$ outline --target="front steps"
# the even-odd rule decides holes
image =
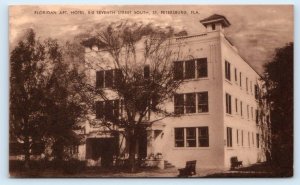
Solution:
[[[173,168],[175,168],[175,166],[166,160],[164,160],[164,169]]]

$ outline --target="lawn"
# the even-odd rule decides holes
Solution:
[[[100,168],[102,167],[85,167],[81,166],[80,168],[76,167],[72,167],[64,168],[68,165],[58,168],[54,168],[50,165],[36,165],[28,169],[24,168],[25,167],[17,168],[15,167],[10,169],[10,176],[17,178],[83,178],[158,178],[163,177],[170,178],[177,177],[178,173],[178,168],[171,168],[162,170],[155,168],[142,168],[138,169],[135,173],[130,173],[127,169],[118,167]],[[206,169],[196,168],[196,175],[193,175],[192,178],[232,178],[269,177],[291,177],[293,173],[284,169],[276,168],[264,163],[259,163],[257,164],[232,170],[218,169]]]
[[[269,164],[265,163],[258,163],[247,167],[243,167],[236,169],[220,173],[216,173],[210,174],[203,177],[210,178],[248,178],[252,177],[263,178],[279,177],[277,178],[284,177],[292,177],[293,175],[293,171],[289,169],[282,168],[273,166]]]

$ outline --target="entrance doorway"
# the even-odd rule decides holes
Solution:
[[[139,159],[143,159],[147,157],[147,134],[146,129],[141,129],[140,132],[138,142],[138,153]]]
[[[101,166],[106,167],[112,165],[113,161],[113,157],[114,155],[118,155],[118,140],[115,138],[87,138],[86,143],[86,159],[92,159],[96,161],[100,159],[101,157]]]

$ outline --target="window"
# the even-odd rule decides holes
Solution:
[[[226,93],[226,113],[231,114],[231,95],[230,95]]]
[[[250,148],[250,132],[248,132],[248,145]]]
[[[244,138],[243,129],[241,132],[241,143],[243,147],[244,142]]]
[[[197,94],[198,96],[198,111],[199,113],[204,112],[208,112],[208,92],[202,92]]]
[[[198,143],[199,147],[208,147],[209,145],[209,138],[208,127],[199,127],[198,130]]]
[[[231,79],[230,67],[230,63],[227,61],[225,61],[225,78],[230,81]]]
[[[175,147],[184,147],[184,128],[175,128]]]
[[[240,71],[240,87],[242,87],[242,73]]]
[[[249,119],[249,105],[247,105],[247,119]]]
[[[96,74],[96,88],[109,88],[114,87],[120,83],[122,82],[122,71],[119,69],[110,69],[112,70],[107,70],[97,71]]]
[[[212,24],[212,30],[215,30],[216,29],[216,25],[214,24]]]
[[[181,61],[178,61],[174,62],[174,79],[177,80],[182,80],[183,78],[183,62]]]
[[[146,79],[150,77],[150,66],[149,65],[145,65],[144,68],[144,78],[146,78]]]
[[[238,113],[238,101],[236,97],[235,99],[235,103],[236,113]]]
[[[190,94],[186,94],[186,102],[185,100],[186,104],[185,102],[186,113],[195,113],[196,111],[196,101],[195,96],[196,98],[195,94],[196,95],[195,93],[188,93]]]
[[[253,107],[251,107],[251,118],[253,121],[254,116],[253,118]]]
[[[228,127],[227,128],[227,147],[232,147],[232,128]]]
[[[257,143],[256,144],[258,149],[260,145],[260,140],[259,142],[260,138],[259,140],[259,134],[256,134],[256,139]]]
[[[234,73],[235,71],[234,75],[235,73],[235,80],[237,83],[237,69],[235,67]]]
[[[252,131],[252,144],[254,147],[254,133]]]
[[[195,60],[188,60],[190,61],[185,61],[185,79],[191,79],[195,78]]]
[[[240,113],[243,118],[243,108],[242,101],[240,101]]]
[[[238,128],[236,133],[237,139],[237,146],[239,143],[239,132]]]
[[[109,120],[116,119],[119,117],[120,106],[119,108],[119,100],[108,100],[106,101],[96,101],[96,118],[99,119],[105,119]]]
[[[195,146],[202,147],[209,147],[209,132],[208,127],[188,127],[186,128],[176,128],[174,129],[175,135],[175,147],[197,147]],[[197,139],[198,136],[198,141]]]
[[[252,81],[250,81],[250,91],[252,94]]]
[[[197,74],[197,78],[203,78],[208,76],[207,58],[198,58],[200,59],[196,59],[185,61],[175,61],[174,64],[174,78],[175,80],[190,79],[196,78],[196,72]],[[196,64],[197,66],[194,65]]]
[[[246,90],[248,93],[248,78],[246,76]]]
[[[183,114],[184,112],[184,94],[175,94],[174,98],[175,114]]]
[[[198,93],[194,93],[180,94],[176,94],[174,97],[174,108],[175,114],[194,113],[198,112],[200,113],[207,112],[209,111],[208,102],[208,92],[202,92]],[[197,98],[196,100],[196,96],[197,94]]]
[[[187,147],[196,147],[196,128],[186,128],[186,143]]]
[[[103,88],[104,86],[104,71],[97,71],[96,74],[96,88]]]
[[[259,122],[259,113],[257,109],[255,111],[256,119],[256,123],[258,126]]]
[[[207,58],[199,58],[201,59],[197,59],[197,77],[199,78],[203,78],[208,76],[207,63]]]
[[[79,150],[78,151],[79,146],[77,145],[72,145],[69,147],[69,151],[71,155],[78,154]]]
[[[266,118],[267,123],[269,126],[270,122],[270,115],[267,115]]]
[[[96,119],[103,119],[104,117],[104,101],[96,101]]]
[[[254,88],[255,92],[255,99],[258,99],[259,97],[259,89],[258,85],[256,85],[254,86],[255,90]]]

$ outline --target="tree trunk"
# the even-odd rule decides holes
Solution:
[[[129,140],[129,162],[130,172],[133,173],[136,171],[136,163],[135,159],[136,153],[136,148],[137,138],[135,132],[134,128],[133,130],[132,128],[129,132],[128,138]]]
[[[25,136],[24,141],[24,145],[25,161],[25,168],[29,168],[30,158],[30,146],[29,133],[28,124],[28,120],[26,117],[24,120],[24,134]]]

